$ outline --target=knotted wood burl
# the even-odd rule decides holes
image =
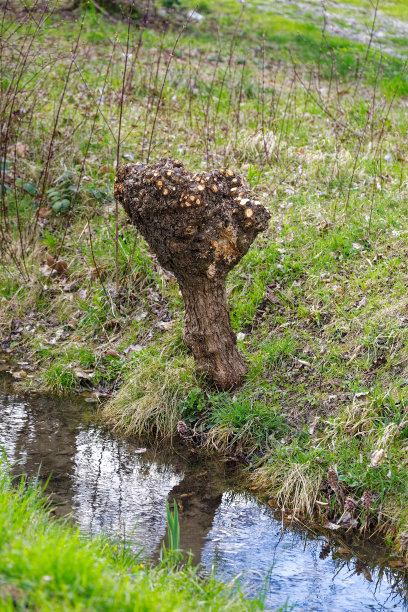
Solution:
[[[161,265],[176,276],[184,300],[186,314],[182,339],[192,352],[199,370],[211,378],[220,389],[229,389],[239,384],[246,372],[246,366],[236,347],[236,336],[232,330],[226,296],[225,282],[227,274],[247,252],[256,235],[267,228],[270,215],[260,202],[255,199],[242,179],[229,169],[216,170],[210,173],[203,172],[194,174],[187,171],[180,162],[169,159],[163,159],[152,165],[131,162],[118,169],[115,179],[115,197],[156,254]]]

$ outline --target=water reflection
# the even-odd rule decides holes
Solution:
[[[135,448],[118,444],[116,440],[104,435],[93,427],[86,429],[80,429],[77,435],[73,489],[74,510],[81,528],[92,533],[103,531],[120,534],[141,544],[150,551],[155,549],[160,543],[165,532],[166,515],[165,502],[170,491],[181,479],[181,474],[176,474],[171,465],[151,459],[147,461],[142,455],[134,453]]]
[[[71,514],[84,531],[95,533],[103,531],[129,539],[145,547],[145,554],[157,555],[164,537],[166,525],[165,501],[177,500],[180,511],[182,547],[193,552],[195,561],[200,561],[207,571],[216,563],[218,576],[227,580],[243,571],[247,593],[260,591],[272,566],[266,585],[267,605],[273,609],[287,600],[301,610],[348,612],[352,610],[382,611],[403,610],[407,586],[405,574],[382,565],[377,549],[365,548],[349,561],[342,559],[323,537],[292,530],[282,531],[280,522],[275,519],[271,509],[259,503],[251,496],[241,493],[233,477],[233,469],[228,464],[200,459],[185,451],[151,448],[140,454],[140,442],[120,441],[84,415],[84,404],[52,398],[20,396],[13,394],[6,380],[0,378],[0,443],[5,447],[11,463],[18,461],[16,472],[36,476],[40,467],[42,478],[52,475],[48,488],[59,514]]]
[[[346,561],[333,558],[333,554],[321,554],[328,542],[321,535],[311,539],[291,530],[282,531],[279,521],[271,520],[270,509],[255,503],[250,497],[240,494],[233,495],[226,493],[216,513],[213,526],[202,554],[202,563],[208,568],[215,559],[219,569],[218,576],[230,579],[231,575],[243,571],[250,588],[256,591],[264,585],[268,570],[272,567],[266,586],[268,606],[274,607],[282,604],[282,599],[287,598],[291,604],[296,604],[295,610],[320,610],[336,612],[402,610],[406,609],[400,593],[393,591],[387,579],[377,582],[379,570],[372,570],[372,582],[367,581],[362,572],[356,572],[359,563],[365,568],[366,576],[370,575],[366,563],[354,559]]]

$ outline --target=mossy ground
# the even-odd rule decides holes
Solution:
[[[127,53],[126,23],[108,21],[91,9],[83,13],[81,41],[61,106],[46,185],[43,171],[49,150],[47,133],[52,134],[79,26],[76,20],[50,16],[35,37],[18,95],[27,98],[33,111],[13,122],[7,171],[11,178],[6,198],[10,243],[1,276],[3,338],[36,362],[35,370],[24,379],[34,387],[63,392],[93,388],[114,394],[101,413],[118,430],[128,434],[149,430],[163,436],[173,433],[179,418],[187,423],[190,435],[212,449],[245,457],[252,464],[251,485],[266,492],[297,517],[336,521],[346,516],[344,523],[356,536],[380,534],[404,552],[407,541],[408,357],[406,115],[406,76],[399,58],[372,49],[366,54],[360,43],[328,36],[322,41],[314,21],[290,22],[292,31],[269,47],[264,19],[252,8],[238,20],[236,3],[208,4],[203,24],[186,29],[168,66],[176,34],[146,28],[139,46],[140,29],[132,30]],[[271,226],[227,279],[233,326],[250,369],[244,385],[233,393],[219,393],[195,375],[192,359],[181,342],[183,307],[175,280],[160,267],[121,210],[116,217],[112,194],[125,55],[129,61],[122,114],[120,162],[165,156],[179,157],[190,170],[229,165],[242,174],[273,216]],[[391,5],[404,20],[404,2]],[[58,256],[65,263],[59,272],[53,262]],[[33,218],[41,210],[35,232]],[[3,93],[9,85],[3,74]]]

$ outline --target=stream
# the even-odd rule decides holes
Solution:
[[[180,512],[181,544],[183,549],[192,551],[195,563],[200,563],[206,572],[215,566],[216,577],[227,582],[240,573],[239,582],[249,597],[266,590],[266,608],[271,611],[287,602],[296,610],[348,612],[407,610],[408,577],[405,572],[388,566],[389,560],[380,549],[370,545],[353,549],[352,555],[341,554],[340,545],[304,528],[284,526],[274,510],[246,491],[240,482],[239,469],[234,462],[206,458],[182,448],[171,450],[165,445],[148,446],[136,439],[124,440],[105,430],[96,420],[94,407],[79,400],[16,394],[8,376],[0,373],[0,440],[16,475],[24,473],[30,477],[50,478],[47,490],[55,507],[54,514],[64,516],[69,514],[84,532],[96,534],[103,531],[113,538],[125,539],[145,557],[157,559],[166,529],[166,500],[177,500]]]

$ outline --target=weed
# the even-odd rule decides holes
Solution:
[[[208,436],[208,443],[210,442],[219,450],[228,452],[232,449],[238,448],[238,452],[246,452],[250,453],[256,450],[265,451],[277,436],[281,437],[287,428],[285,417],[279,413],[279,408],[255,399],[247,397],[242,393],[231,398],[227,393],[209,396],[209,407],[208,422],[211,427]]]
[[[66,364],[57,363],[52,365],[43,372],[44,381],[49,389],[58,393],[65,393],[74,389],[78,386],[78,380],[70,365]]]

